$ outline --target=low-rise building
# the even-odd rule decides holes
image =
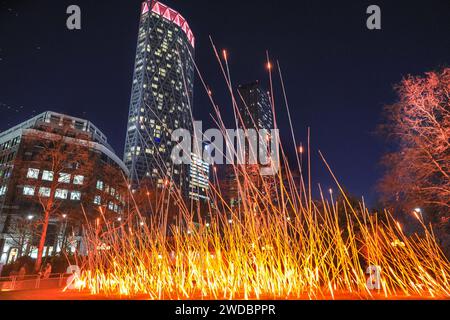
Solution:
[[[83,251],[82,236],[85,223],[102,215],[110,219],[120,220],[127,202],[128,186],[126,179],[129,172],[125,165],[116,155],[104,134],[89,121],[53,112],[45,112],[0,134],[0,262],[5,263],[11,262],[24,254],[37,258],[37,246],[42,228],[42,221],[46,211],[50,213],[44,255],[50,255],[62,250]]]

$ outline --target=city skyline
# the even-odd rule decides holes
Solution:
[[[404,0],[393,1],[338,3],[248,0],[238,3],[210,1],[141,0],[97,2],[81,0],[0,1],[0,300],[156,300],[163,305],[167,299],[178,301],[163,312],[171,316],[261,315],[286,316],[285,300],[448,300],[450,296],[450,83],[449,1],[431,0],[424,5]]]
[[[344,8],[331,3],[322,10],[316,4],[303,4],[288,10],[273,3],[248,2],[241,4],[240,10],[218,3],[200,3],[194,6],[183,2],[165,1],[184,15],[196,36],[196,61],[210,84],[223,110],[231,109],[226,94],[226,89],[213,55],[208,36],[211,35],[217,46],[228,50],[232,75],[236,84],[260,80],[265,87],[269,87],[265,65],[266,48],[273,59],[279,59],[286,82],[288,97],[294,116],[294,124],[297,140],[305,145],[307,127],[311,126],[313,154],[315,158],[320,149],[350,192],[373,203],[376,199],[373,186],[379,178],[381,170],[378,164],[384,149],[381,141],[373,134],[380,119],[383,105],[395,102],[395,93],[391,87],[409,73],[422,73],[444,64],[449,50],[445,43],[438,40],[447,26],[442,16],[449,5],[437,0],[426,7],[380,2],[383,9],[383,30],[370,32],[365,28],[365,4],[353,4]],[[2,37],[0,71],[4,76],[0,88],[3,117],[0,121],[2,131],[20,122],[35,110],[35,114],[48,109],[90,119],[106,132],[115,150],[121,155],[128,111],[141,1],[132,1],[107,7],[86,2],[80,4],[84,11],[93,13],[83,18],[83,29],[76,33],[71,33],[64,27],[65,17],[60,17],[55,13],[66,9],[66,3],[26,6],[19,1],[2,3],[1,22],[9,25],[7,29],[1,27]],[[197,78],[194,100],[194,116],[208,121],[211,108]],[[324,165],[313,166],[314,182],[332,186]],[[23,18],[37,26],[26,43],[17,42],[26,31],[22,25]],[[94,85],[88,74],[89,70],[110,75]],[[17,74],[21,69],[38,80],[29,85],[26,78]],[[106,23],[104,16],[110,16],[123,21],[120,25]],[[281,110],[282,97],[276,96],[277,108]],[[46,41],[47,35],[60,40],[54,43]],[[285,115],[281,112],[278,120],[286,123]],[[269,25],[262,23],[269,18],[275,21]],[[233,12],[232,22],[228,15],[220,12]],[[335,84],[345,81],[347,86],[340,87]],[[346,165],[349,161],[356,162],[352,167]],[[286,34],[286,37],[273,37],[277,34]],[[34,57],[32,61],[24,58],[30,55]],[[44,23],[40,17],[48,17]],[[6,33],[13,28],[15,33]],[[270,14],[277,11],[284,14]]]

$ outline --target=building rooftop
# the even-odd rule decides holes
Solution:
[[[50,111],[46,111],[9,129],[5,131],[0,133],[0,141],[12,135],[16,132],[20,130],[33,128],[40,123],[51,123],[61,125],[64,123],[71,122],[74,128],[81,131],[87,132],[92,134],[94,141],[102,144],[112,151],[114,151],[108,143],[106,136],[95,126],[91,122],[87,120],[63,114]]]
[[[189,25],[185,18],[180,14],[166,5],[158,1],[151,0],[149,1],[145,1],[142,5],[142,15],[143,15],[150,11],[149,7],[152,7],[151,11],[177,25],[183,30],[192,46],[195,47],[195,38]]]

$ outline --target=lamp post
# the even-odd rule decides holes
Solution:
[[[63,234],[61,246],[61,253],[64,249],[65,250],[66,241],[67,233],[67,214],[62,214],[63,224]]]

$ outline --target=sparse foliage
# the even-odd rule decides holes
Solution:
[[[380,127],[381,132],[391,141],[395,143],[396,149],[385,155],[382,162],[387,169],[383,178],[380,183],[380,190],[384,196],[385,201],[399,207],[409,210],[417,206],[422,206],[435,209],[433,210],[447,216],[450,211],[450,90],[450,68],[445,68],[439,71],[428,72],[423,76],[407,76],[396,88],[399,98],[398,102],[385,108],[386,123]]]
[[[51,173],[51,178],[40,186],[35,191],[37,195],[36,200],[42,209],[42,215],[36,218],[39,224],[38,231],[39,242],[38,245],[38,253],[35,265],[35,271],[39,271],[42,261],[42,257],[47,236],[49,223],[51,219],[56,219],[63,214],[60,209],[64,199],[57,193],[61,189],[71,181],[66,181],[66,175],[76,173],[79,177],[83,176],[84,181],[80,181],[78,186],[78,192],[87,188],[88,182],[84,180],[93,169],[93,161],[90,151],[90,142],[87,136],[74,133],[70,133],[65,129],[61,129],[65,132],[54,133],[54,128],[49,127],[38,130],[34,130],[28,133],[24,139],[24,155],[23,162],[20,166],[24,171],[21,175],[21,180],[18,185],[26,185],[28,179],[26,171],[30,168],[36,167],[44,169]],[[82,211],[79,206],[79,202],[74,201],[74,210],[65,207],[65,214],[69,211],[76,212],[82,215]],[[82,216],[74,220],[82,221]],[[70,197],[66,193],[65,198]]]

